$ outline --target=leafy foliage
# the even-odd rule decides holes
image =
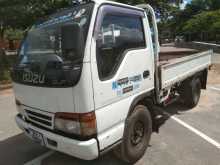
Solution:
[[[186,6],[184,10],[180,10],[175,12],[172,19],[170,23],[170,28],[174,30],[173,31],[174,35],[187,35],[185,36],[193,35],[189,38],[192,38],[196,40],[201,40],[205,39],[210,40],[215,40],[219,33],[220,34],[219,28],[220,16],[220,1],[218,0],[192,0],[192,2]]]
[[[9,0],[11,1],[5,0],[1,0],[0,3],[1,8],[0,13],[0,20],[4,22],[5,24],[14,28],[19,27],[17,28],[24,27],[24,28],[27,26],[33,23],[36,19],[45,15],[49,14],[57,9],[62,8],[68,6],[68,1],[66,0]]]
[[[218,24],[220,21],[220,10],[216,10],[218,11],[204,12],[203,12],[194,16],[192,19],[188,20],[183,28],[184,31],[189,32],[195,33],[196,32],[211,32],[217,30],[216,27],[218,28]],[[214,25],[215,23],[215,27]]]
[[[70,0],[9,0],[1,0],[0,3],[0,38],[4,37],[5,30],[9,28],[16,29],[25,29],[30,26],[38,19],[45,16],[46,15],[50,14],[58,9],[66,7],[70,4]]]
[[[22,30],[9,28],[9,30],[8,28],[5,32],[5,38],[9,40],[21,40],[23,36],[23,32],[24,33]]]

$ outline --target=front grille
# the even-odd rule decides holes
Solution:
[[[27,109],[25,109],[27,119],[31,122],[39,125],[46,128],[53,129],[53,121],[54,115],[51,113],[46,112],[39,110],[37,110],[29,108]]]

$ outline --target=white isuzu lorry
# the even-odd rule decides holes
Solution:
[[[59,151],[82,159],[91,160],[96,158],[113,148],[119,157],[125,161],[133,163],[140,159],[148,146],[151,134],[156,125],[157,113],[154,107],[161,107],[165,106],[177,98],[182,99],[185,105],[191,108],[196,106],[200,97],[200,91],[206,87],[208,68],[211,63],[212,51],[197,53],[159,57],[158,34],[155,15],[153,9],[148,5],[131,6],[110,1],[93,0],[89,1],[83,1],[67,9],[62,10],[48,17],[34,25],[25,36],[20,49],[18,60],[12,71],[12,76],[17,108],[19,113],[16,117],[16,122],[28,137],[51,149]]]

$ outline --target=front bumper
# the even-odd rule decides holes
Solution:
[[[96,159],[99,155],[97,140],[95,139],[91,139],[87,141],[80,141],[64,137],[48,131],[38,128],[26,122],[18,115],[17,115],[15,119],[18,126],[28,135],[28,134],[27,130],[31,129],[38,132],[42,134],[45,146],[51,149],[62,152],[75,157],[86,160],[91,160]],[[50,142],[52,141],[53,143]]]

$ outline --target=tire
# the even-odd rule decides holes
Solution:
[[[122,142],[114,151],[115,155],[119,158],[128,163],[134,163],[140,159],[144,154],[149,144],[150,139],[152,131],[152,122],[151,115],[147,108],[143,105],[139,105],[134,108],[134,109],[133,113],[127,118],[125,125],[124,133],[123,137]]]
[[[193,108],[196,107],[200,99],[201,91],[201,82],[199,78],[194,78],[196,79],[193,79],[189,81],[184,82],[183,86],[182,87],[182,91],[181,89],[180,95],[182,99],[183,100],[185,105],[189,108]]]

